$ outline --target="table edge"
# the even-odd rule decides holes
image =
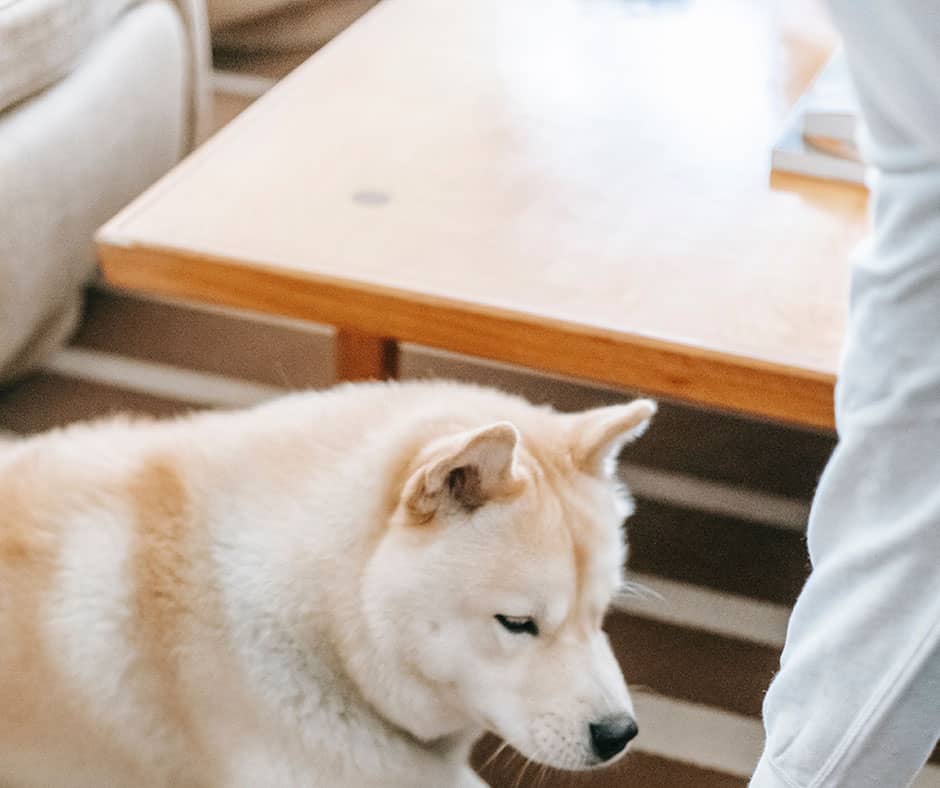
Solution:
[[[429,295],[406,294],[393,288],[244,262],[178,249],[143,246],[121,236],[111,221],[100,230],[95,239],[101,269],[109,285],[145,294],[181,299],[311,321],[555,374],[631,389],[678,400],[802,426],[830,430],[834,428],[833,395],[835,376],[824,372],[728,354],[698,346],[680,344],[648,336],[595,328],[544,316]]]

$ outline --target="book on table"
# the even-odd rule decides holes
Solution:
[[[859,120],[859,110],[843,53],[839,48],[822,69],[806,92],[797,103],[773,149],[771,164],[773,170],[862,185],[866,184],[866,168],[861,158],[856,142]]]

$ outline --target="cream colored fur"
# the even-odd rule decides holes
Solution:
[[[482,785],[466,763],[471,745],[486,728],[503,736],[527,756],[565,769],[596,766],[587,731],[592,720],[633,710],[625,684],[599,625],[620,580],[624,554],[620,525],[630,506],[608,476],[609,457],[644,427],[655,408],[649,401],[566,416],[493,391],[448,383],[359,385],[291,396],[238,413],[204,413],[168,422],[118,420],[78,426],[17,442],[0,450],[0,784],[6,788],[290,788],[465,787]],[[534,617],[539,634],[511,634],[494,618],[498,615]]]

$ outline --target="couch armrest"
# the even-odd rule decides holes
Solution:
[[[190,44],[190,61],[189,65],[191,98],[190,103],[190,120],[188,148],[192,149],[205,140],[211,129],[211,49],[208,18],[205,0],[174,0],[178,8],[188,32]]]

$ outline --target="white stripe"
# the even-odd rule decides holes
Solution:
[[[783,647],[790,611],[789,607],[664,579],[651,575],[630,573],[628,579],[650,590],[661,598],[639,596],[628,593],[619,594],[612,603],[616,609],[659,621],[707,631],[780,649]]]
[[[230,71],[214,70],[212,74],[211,85],[215,92],[255,99],[260,97],[276,84],[277,80],[267,77]]]
[[[729,516],[789,530],[804,532],[809,513],[809,504],[801,500],[756,491],[745,488],[702,479],[674,472],[658,470],[624,463],[621,468],[629,489],[636,496],[696,510]]]
[[[705,706],[643,692],[635,695],[634,704],[641,733],[634,746],[639,751],[743,777],[749,777],[757,763],[763,746],[764,732],[760,720]]]
[[[192,404],[234,407],[249,405],[285,393],[285,389],[253,383],[216,374],[189,370],[104,352],[70,347],[59,351],[43,366],[49,371],[87,381],[116,387],[125,390],[173,399]]]
[[[702,705],[665,697],[654,693],[635,692],[634,704],[641,733],[636,741],[635,750],[744,778],[750,778],[763,750],[764,734],[762,721],[757,719]],[[940,788],[940,767],[928,763],[913,784],[911,788]]]

